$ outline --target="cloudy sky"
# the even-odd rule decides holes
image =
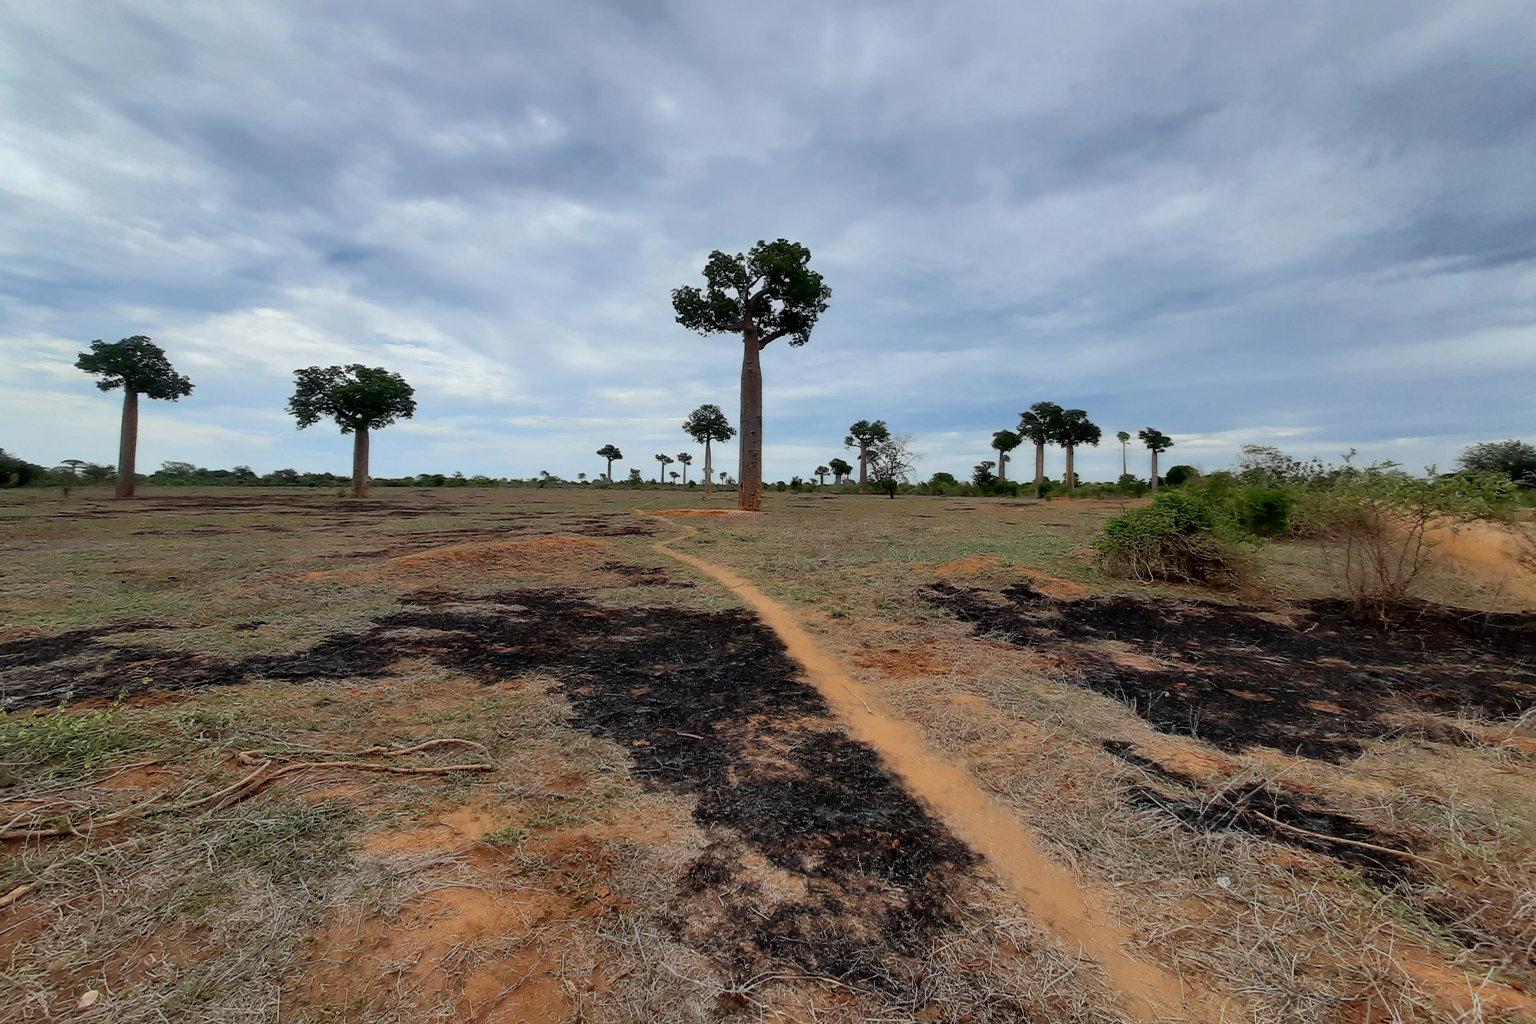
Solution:
[[[396,368],[418,387],[419,415],[375,438],[375,474],[439,471],[517,475],[601,470],[594,449],[613,442],[650,476],[654,453],[683,450],[682,416],[704,401],[736,414],[740,341],[690,335],[672,321],[669,289],[697,281],[708,252],[784,236],[807,244],[835,294],[808,347],[765,352],[767,476],[805,474],[837,453],[851,420],[877,417],[914,436],[922,471],[970,472],[992,433],[1040,398],[1086,409],[1107,434],[1154,425],[1176,438],[1173,461],[1218,468],[1244,443],[1275,443],[1302,457],[1342,452],[1446,466],[1467,442],[1536,434],[1536,23],[1528,0],[1256,2],[616,2],[96,2],[0,1],[0,446],[34,461],[115,460],[118,405],[71,365],[90,339],[149,334],[198,385],[191,398],[144,408],[140,467],[175,458],[215,466],[349,470],[349,443],[325,424],[299,433],[283,410],[295,367],[357,361]],[[1121,454],[1113,440],[1079,462],[1088,479],[1117,476]]]

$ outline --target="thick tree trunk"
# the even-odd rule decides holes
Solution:
[[[998,478],[1001,482],[1006,480],[1006,465],[1008,457],[1006,451],[999,449],[998,472]]]
[[[1075,487],[1074,456],[1075,445],[1065,445],[1066,467],[1064,482],[1070,494]]]
[[[743,334],[744,349],[740,396],[741,406],[741,437],[738,480],[739,510],[760,511],[762,506],[762,459],[763,455],[762,410],[762,381],[758,335],[755,325],[749,324]]]
[[[1123,443],[1122,448],[1122,476],[1123,476],[1128,474],[1127,461],[1127,448]]]
[[[705,477],[705,497],[712,495],[712,480],[713,476],[710,439],[706,438],[705,445],[704,475]]]
[[[367,428],[360,428],[355,431],[351,495],[355,498],[368,497],[369,436]]]
[[[1035,479],[1034,481],[1037,485],[1045,481],[1045,473],[1044,469],[1045,461],[1045,447],[1043,443],[1035,443]]]
[[[1156,493],[1158,489],[1158,452],[1155,450],[1151,450],[1151,479],[1150,484],[1152,493]]]
[[[125,386],[124,404],[122,416],[115,496],[119,498],[130,498],[136,495],[136,446],[138,422],[138,394]]]
[[[611,471],[612,461],[611,459],[607,461],[606,481],[611,485],[612,483],[612,476]]]
[[[867,491],[867,447],[861,443],[859,450],[859,478],[858,485],[861,494]]]

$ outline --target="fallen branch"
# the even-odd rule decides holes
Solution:
[[[1434,864],[1431,860],[1409,852],[1397,850],[1365,842],[1325,834],[1288,824],[1252,808],[1248,808],[1245,813],[1250,813],[1263,820],[1287,830],[1331,843],[1337,843],[1425,863]]]

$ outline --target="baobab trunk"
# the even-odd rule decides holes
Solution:
[[[355,432],[351,496],[355,498],[368,497],[369,436],[366,428],[359,428]]]
[[[710,440],[706,437],[705,446],[704,474],[705,478],[705,497],[712,495],[712,465]]]
[[[1070,494],[1075,487],[1074,456],[1074,446],[1069,444],[1065,446],[1066,468],[1064,482]]]
[[[136,480],[136,444],[138,420],[138,394],[125,386],[124,402],[120,436],[120,447],[115,494],[116,498],[130,498],[135,496]]]
[[[1034,481],[1037,485],[1045,481],[1045,477],[1044,465],[1045,463],[1045,447],[1043,443],[1037,442],[1035,445],[1035,479]]]
[[[1151,451],[1151,479],[1150,484],[1152,493],[1156,493],[1158,489],[1158,453],[1155,449]]]
[[[762,382],[758,336],[755,325],[749,324],[743,333],[744,353],[741,381],[741,442],[738,480],[739,510],[760,511],[762,506]]]
[[[1002,481],[1006,480],[1006,465],[1008,457],[1006,451],[999,450],[998,471],[998,479]]]
[[[859,480],[858,484],[860,493],[866,492],[867,488],[866,468],[867,464],[867,447],[861,443],[859,450]]]

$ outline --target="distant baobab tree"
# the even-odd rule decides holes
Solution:
[[[585,483],[587,479],[587,473],[583,471],[584,472],[578,472],[577,477],[579,482]]]
[[[146,336],[135,335],[110,344],[97,339],[89,344],[92,351],[79,353],[75,367],[100,378],[96,386],[104,392],[123,387],[124,395],[115,497],[132,498],[136,490],[136,448],[138,425],[138,399],[141,394],[152,399],[174,401],[191,393],[194,387],[189,378],[176,372],[161,349]]]
[[[1115,436],[1122,446],[1122,477],[1128,475],[1127,450],[1127,444],[1132,436],[1127,432],[1122,430],[1117,432]]]
[[[833,458],[829,460],[828,466],[830,470],[834,475],[834,485],[840,484],[852,471],[852,466],[844,460],[840,458]]]
[[[367,497],[368,489],[370,431],[383,428],[402,418],[409,419],[415,412],[414,389],[400,375],[384,368],[370,368],[361,364],[351,364],[347,366],[311,367],[295,371],[296,389],[287,406],[301,430],[328,416],[338,424],[342,434],[354,434],[353,468],[351,492],[353,497]]]
[[[658,483],[665,483],[665,477],[666,467],[675,461],[673,458],[665,454],[657,453],[654,458],[661,464],[658,474]]]
[[[1019,435],[1035,445],[1035,476],[1034,481],[1037,485],[1045,481],[1045,446],[1055,442],[1055,435],[1063,410],[1058,404],[1042,401],[1034,403],[1028,410],[1020,414]]]
[[[1169,449],[1174,446],[1173,439],[1153,428],[1147,428],[1139,431],[1137,435],[1142,441],[1151,454],[1151,476],[1150,485],[1153,492],[1158,490],[1158,457],[1160,453]]]
[[[604,478],[611,484],[613,483],[611,470],[613,462],[622,460],[624,456],[619,448],[611,444],[607,444],[595,452],[599,457],[605,459],[607,464]]]
[[[679,477],[679,473],[676,471],[670,471],[668,475],[670,476],[673,482],[674,486],[677,484]]]
[[[1006,466],[1009,459],[1009,453],[1020,446],[1023,442],[1023,438],[1016,432],[1009,430],[994,431],[991,447],[998,451],[999,455],[997,462],[997,476],[999,480],[1006,480]]]
[[[1101,428],[1089,421],[1085,410],[1077,409],[1069,409],[1063,411],[1058,421],[1054,440],[1064,448],[1066,457],[1065,483],[1069,493],[1075,488],[1074,452],[1077,446],[1084,444],[1097,446],[1102,436]]]
[[[731,333],[742,337],[740,480],[738,504],[742,510],[761,510],[763,444],[761,350],[779,337],[787,337],[792,348],[806,344],[820,315],[827,309],[831,291],[820,274],[807,268],[812,253],[804,246],[781,238],[772,243],[760,241],[746,254],[729,255],[719,250],[712,252],[703,271],[707,287],[683,286],[672,291],[673,306],[678,324],[702,334]]]
[[[687,485],[687,471],[693,460],[693,456],[687,452],[680,452],[676,457],[678,463],[682,465],[682,481],[685,486]]]
[[[697,443],[705,447],[705,459],[703,469],[706,497],[712,493],[712,464],[711,441],[725,442],[735,436],[736,432],[719,406],[714,404],[703,404],[690,413],[682,425],[682,429]]]
[[[831,470],[827,465],[817,465],[814,475],[818,476],[819,485],[825,487],[825,477]]]
[[[885,422],[881,420],[870,421],[861,419],[850,426],[849,433],[845,438],[844,445],[848,448],[857,448],[859,455],[859,486],[862,493],[867,487],[869,456],[874,446],[890,437],[890,433]]]

